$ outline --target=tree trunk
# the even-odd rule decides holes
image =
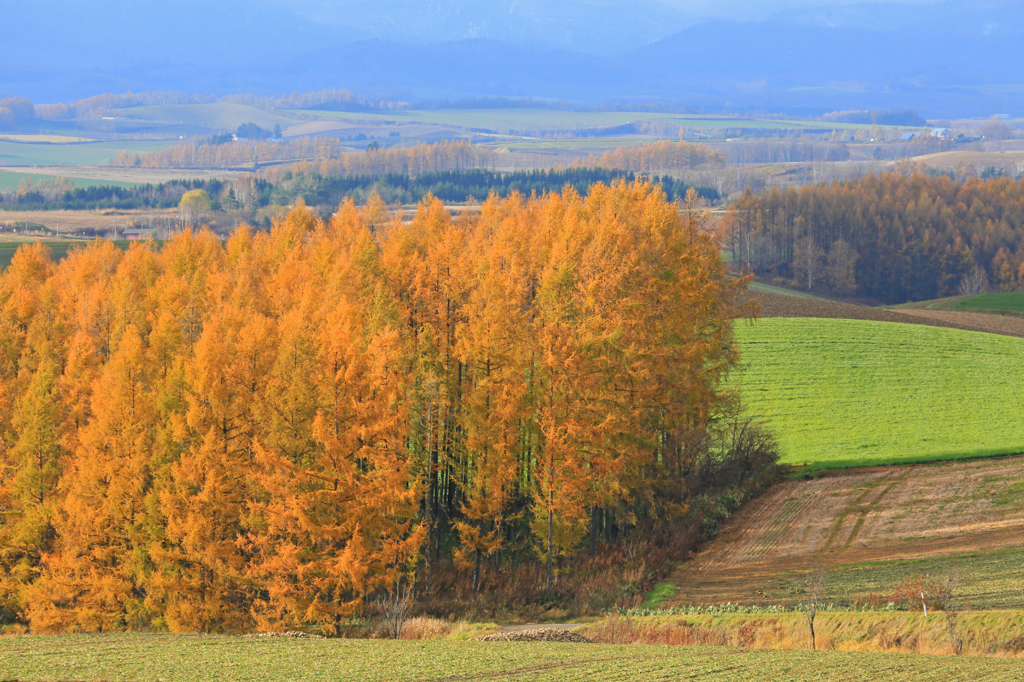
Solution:
[[[476,595],[479,590],[481,567],[481,563],[482,557],[479,548],[476,552],[476,560],[473,581],[473,594]]]
[[[553,512],[549,506],[548,515],[548,531],[547,554],[547,561],[546,566],[547,570],[546,589],[549,593],[552,589],[553,575]]]

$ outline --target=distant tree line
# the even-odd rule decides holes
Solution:
[[[727,162],[724,155],[711,147],[701,144],[693,144],[683,141],[674,142],[664,141],[618,148],[607,151],[599,155],[590,155],[582,164],[591,167],[612,167],[642,173],[683,171],[712,166],[724,166]]]
[[[14,128],[17,124],[33,120],[36,116],[35,108],[31,101],[22,97],[12,97],[8,98],[0,98],[0,130]]]
[[[931,176],[904,166],[894,172],[859,179],[756,194],[749,190],[730,207],[723,224],[727,247],[739,268],[763,276],[788,278],[811,290],[828,290],[844,295],[859,295],[885,303],[924,300],[992,287],[1002,291],[1024,290],[1024,182],[1008,178],[972,179],[960,183],[947,176]]]
[[[308,205],[335,206],[347,198],[357,198],[374,191],[391,202],[416,203],[429,194],[447,202],[463,202],[473,199],[483,200],[492,194],[505,198],[516,192],[526,196],[558,192],[569,186],[584,196],[593,185],[600,182],[607,184],[619,179],[631,182],[641,176],[631,171],[600,168],[571,168],[562,170],[538,170],[501,173],[478,169],[425,173],[415,176],[405,174],[322,176],[317,174],[289,173],[273,186],[269,202],[276,205],[290,205],[300,198]],[[647,178],[663,190],[669,201],[682,200],[692,186],[668,175],[660,176],[654,175]],[[711,201],[720,199],[719,191],[710,187],[693,187],[701,198]]]
[[[36,211],[41,210],[73,210],[118,209],[122,210],[170,208],[177,207],[182,196],[189,190],[203,189],[212,197],[219,197],[226,186],[225,181],[215,180],[176,180],[158,184],[148,184],[128,187],[110,186],[81,187],[65,186],[55,193],[51,184],[44,184],[0,194],[0,210]],[[269,198],[269,185],[264,192]]]
[[[882,111],[878,110],[835,111],[824,115],[823,120],[843,123],[858,124],[872,124],[890,126],[902,126],[923,127],[929,124],[918,112],[908,109]]]
[[[824,140],[809,139],[808,137],[799,137],[779,138],[774,138],[731,143],[723,148],[722,152],[728,161],[734,163],[776,163],[799,162],[831,162],[850,160],[850,153],[846,144]]]
[[[234,133],[227,132],[214,135],[209,138],[206,143],[208,145],[218,145],[230,143],[239,140],[265,140],[271,138],[280,138],[282,133],[279,124],[275,125],[273,130],[263,128],[256,124],[251,122],[240,125]]]
[[[954,141],[927,135],[919,135],[911,140],[895,142],[876,147],[872,157],[877,160],[911,158],[923,155],[947,151],[954,147]]]
[[[195,168],[252,168],[274,164],[281,166],[263,171],[272,182],[289,170],[315,171],[325,175],[403,173],[416,174],[426,172],[493,166],[495,154],[463,140],[448,141],[387,149],[374,145],[364,152],[354,152],[339,139],[328,137],[301,137],[284,140],[254,140],[220,143],[220,138],[190,141],[164,149],[139,154],[122,151],[109,163],[121,167]],[[245,124],[239,130],[239,137],[252,130]],[[304,164],[300,166],[289,166],[294,163]]]
[[[156,185],[149,184],[130,187],[102,186],[75,189],[70,183],[43,183],[0,195],[0,210],[26,210],[164,209],[178,207],[183,195],[191,190],[203,190],[210,198],[213,211],[227,211],[291,205],[302,199],[307,205],[333,208],[347,199],[363,201],[375,192],[390,203],[415,204],[430,194],[446,202],[463,202],[473,199],[483,200],[492,194],[505,198],[516,192],[526,196],[560,192],[568,185],[584,196],[598,181],[607,184],[620,179],[630,182],[642,177],[659,186],[670,201],[682,200],[692,187],[702,199],[713,202],[721,197],[715,188],[691,185],[671,176],[645,175],[614,169],[571,168],[562,170],[540,170],[503,173],[477,169],[424,173],[417,175],[398,173],[323,176],[315,172],[287,172],[275,182],[253,176],[239,183],[219,180],[178,180]]]

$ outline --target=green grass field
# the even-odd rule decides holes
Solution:
[[[651,112],[584,112],[526,108],[500,108],[496,109],[454,109],[400,110],[384,112],[341,112],[298,110],[284,110],[277,113],[337,120],[413,122],[481,128],[522,127],[566,129],[615,126],[637,121],[668,122],[696,129],[744,128],[833,129],[836,125],[813,121],[790,120],[784,121],[727,117],[692,114],[670,114]],[[871,127],[852,124],[841,124],[844,129],[866,128]],[[217,105],[185,105],[190,106],[221,106]]]
[[[141,152],[163,149],[179,142],[178,140],[132,140],[102,141],[86,143],[61,145],[21,143],[0,140],[0,165],[102,165],[117,155],[118,151]]]
[[[242,102],[221,102],[205,104],[166,105],[149,105],[122,109],[128,120],[168,124],[184,124],[210,128],[233,129],[246,122],[252,122],[268,129],[279,123],[284,128],[293,123],[319,119],[357,121],[373,121],[414,122],[480,128],[518,127],[523,126],[543,129],[614,126],[637,121],[670,122],[696,129],[744,128],[835,129],[837,124],[810,120],[778,120],[724,116],[712,114],[670,114],[655,112],[630,112],[570,111],[537,108],[455,109],[397,110],[374,112],[341,112],[310,110],[273,110]],[[837,126],[843,129],[869,129],[869,124],[843,124]]]
[[[124,109],[125,115],[131,119],[150,121],[168,124],[187,124],[206,128],[234,130],[244,123],[254,123],[264,128],[272,130],[276,124],[283,128],[315,117],[304,113],[298,116],[241,102],[221,102],[206,104],[165,105],[153,105],[134,107]]]
[[[773,285],[756,281],[752,281],[747,288],[751,291],[762,293],[769,293],[819,300],[831,300],[813,294],[798,290]]]
[[[1024,339],[928,326],[839,319],[769,318],[736,327],[742,370],[733,377],[739,383],[747,412],[765,420],[780,442],[783,462],[819,469],[942,460],[1024,452]]]
[[[1024,292],[1011,292],[1007,293],[990,293],[964,297],[953,301],[944,306],[945,309],[953,310],[1006,312],[1024,314]]]
[[[893,306],[884,306],[892,309],[908,308],[942,310],[956,310],[970,312],[991,312],[1018,315],[1024,315],[1024,292],[1000,292],[966,296],[959,296],[907,303]]]
[[[1024,548],[991,552],[984,552],[909,560],[883,561],[831,566],[828,571],[823,600],[844,605],[869,603],[875,597],[889,598],[895,587],[904,580],[927,576],[941,576],[957,572],[963,576],[962,587],[964,602],[974,609],[1020,609],[1024,601]],[[787,603],[799,598],[806,588],[806,573],[785,577],[763,591],[764,603]]]
[[[167,682],[244,681],[357,681],[361,682],[411,680],[658,680],[785,681],[820,680],[867,681],[883,679],[895,682],[932,680],[957,681],[1020,680],[1021,662],[994,658],[817,651],[770,651],[716,647],[534,643],[251,638],[204,635],[131,634],[127,635],[79,635],[40,637],[10,637],[0,639],[0,679],[21,681],[62,680],[161,680]]]
[[[0,192],[5,192],[17,189],[21,181],[27,178],[33,185],[37,184],[40,180],[48,182],[54,180],[57,176],[5,171],[0,171]],[[84,188],[100,186],[130,187],[139,185],[143,183],[73,177],[73,170],[65,177],[77,187]]]

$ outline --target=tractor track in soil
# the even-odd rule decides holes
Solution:
[[[758,603],[765,584],[819,567],[829,568],[868,562],[913,560],[1021,547],[1024,542],[1024,498],[1015,495],[1013,486],[1024,482],[1024,456],[947,463],[868,468],[829,473],[810,480],[788,480],[775,485],[768,493],[748,504],[724,526],[721,535],[673,573],[678,595],[670,603]]]

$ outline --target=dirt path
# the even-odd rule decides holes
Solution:
[[[875,468],[838,473],[812,480],[788,481],[778,484],[764,496],[748,505],[727,524],[722,534],[676,572],[677,603],[757,602],[764,584],[774,575],[804,571],[814,567],[848,565],[862,562],[918,559],[1024,546],[1024,457],[933,465]]]

